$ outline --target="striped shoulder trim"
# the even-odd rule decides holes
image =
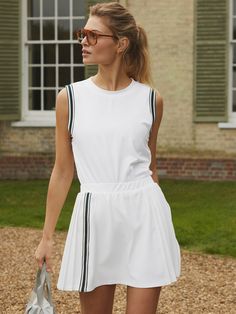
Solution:
[[[68,96],[69,114],[68,125],[68,129],[70,133],[70,134],[72,138],[74,126],[75,108],[75,103],[74,92],[72,84],[70,84],[65,86],[67,91]]]
[[[154,123],[156,116],[156,91],[154,89],[150,88],[149,97],[149,106],[150,112],[152,116],[152,123]]]

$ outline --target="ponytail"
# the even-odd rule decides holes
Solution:
[[[125,51],[123,55],[123,60],[127,75],[135,80],[149,85],[153,87],[153,80],[151,74],[151,70],[149,53],[148,48],[148,41],[146,33],[144,29],[139,25],[137,25],[135,20],[133,16],[127,9],[120,4],[116,2],[110,2],[106,3],[98,3],[90,7],[90,16],[106,17],[107,25],[110,28],[114,35],[119,37],[126,36],[129,40],[129,45]]]
[[[135,44],[131,43],[130,47],[125,53],[124,57],[126,65],[127,73],[128,75],[132,77],[139,82],[149,84],[150,86],[154,86],[153,81],[151,75],[150,56],[149,58],[148,41],[147,36],[145,30],[139,25],[136,26],[137,30],[137,38]]]

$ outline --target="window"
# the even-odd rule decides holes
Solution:
[[[23,26],[23,109],[23,120],[36,120],[36,121],[53,119],[54,115],[55,103],[56,95],[66,84],[84,79],[84,64],[82,63],[81,48],[76,39],[74,33],[75,30],[84,26],[86,22],[85,11],[85,6],[86,2],[83,0],[23,0],[23,11]]]
[[[236,123],[236,0],[231,0],[230,15],[230,50],[229,48],[230,54],[230,60],[229,64],[230,68],[229,74],[230,72],[230,76],[229,83],[230,81],[229,88],[230,88],[229,93],[229,117],[230,121],[228,122],[232,122]]]

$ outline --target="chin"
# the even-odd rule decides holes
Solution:
[[[90,55],[92,54],[87,54],[89,55],[82,55],[82,60],[84,64],[94,64],[95,62],[93,61],[97,61],[93,58],[94,57]]]
[[[110,64],[109,62],[102,60],[96,60],[98,61],[94,60],[90,60],[86,58],[83,58],[83,64],[86,65],[98,65],[98,64],[102,65],[106,65]]]
[[[99,63],[93,62],[95,61],[83,60],[83,63],[86,65],[95,65]]]

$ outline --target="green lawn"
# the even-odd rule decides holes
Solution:
[[[180,180],[160,179],[160,185],[165,196],[172,210],[172,217],[178,241],[181,247],[187,249],[195,251],[201,251],[206,253],[228,255],[236,258],[236,182],[216,182],[198,181]],[[44,217],[48,180],[35,180],[33,181],[0,181],[0,226],[18,226],[42,228]],[[67,230],[76,195],[79,190],[79,182],[73,182],[69,193],[57,225],[57,230]]]

